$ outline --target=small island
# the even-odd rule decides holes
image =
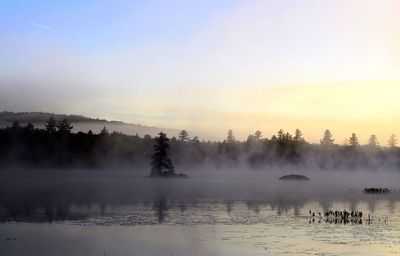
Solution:
[[[291,174],[289,175],[285,175],[279,178],[279,180],[288,180],[303,181],[307,181],[311,180],[307,177],[303,175]]]
[[[154,152],[152,156],[152,160],[151,164],[152,168],[150,177],[155,177],[178,178],[184,178],[188,176],[179,172],[179,174],[175,173],[175,169],[172,163],[172,161],[168,156],[168,151],[170,147],[169,143],[169,139],[165,133],[160,132],[158,137],[155,138]]]

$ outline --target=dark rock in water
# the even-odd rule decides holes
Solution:
[[[310,180],[309,178],[303,175],[291,174],[290,175],[286,175],[279,178],[279,180],[293,180],[306,181]]]
[[[160,175],[154,175],[150,177],[153,178],[188,178],[189,176],[185,174],[181,173],[178,174],[174,173],[169,173],[165,172],[167,173]]]
[[[181,173],[179,173],[179,175],[178,173],[176,177],[181,178],[188,178],[189,176],[185,174]]]

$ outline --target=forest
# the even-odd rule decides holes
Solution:
[[[257,131],[249,136],[244,142],[236,139],[232,130],[228,131],[226,139],[222,141],[201,141],[196,137],[191,138],[189,133],[183,129],[176,137],[168,138],[169,150],[168,154],[176,168],[191,169],[208,168],[219,169],[240,168],[263,169],[297,167],[295,168],[340,169],[348,170],[365,169],[377,170],[382,169],[389,169],[396,170],[400,169],[400,148],[396,146],[397,141],[395,135],[391,136],[387,146],[380,146],[375,135],[371,135],[368,145],[361,145],[355,133],[350,136],[346,145],[335,144],[333,135],[328,129],[322,134],[320,143],[310,143],[304,139],[301,131],[297,129],[293,135],[287,132],[280,130],[270,138],[264,138],[261,132]],[[67,119],[57,120],[52,117],[46,121],[45,129],[36,128],[30,123],[23,126],[16,120],[11,126],[0,129],[0,168],[94,168],[108,168],[112,167],[138,169],[150,168],[151,159],[156,138],[146,135],[142,137],[127,135],[115,132],[109,133],[105,127],[100,133],[94,135],[93,131],[72,133],[72,124]]]

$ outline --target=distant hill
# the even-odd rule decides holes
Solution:
[[[100,119],[96,118],[96,119],[85,117],[81,115],[75,115],[57,114],[41,112],[9,112],[5,111],[0,113],[0,122],[6,122],[11,123],[15,121],[22,123],[29,123],[27,122],[36,123],[45,123],[52,115],[56,119],[61,120],[65,118],[72,122],[83,122],[87,121],[96,122],[109,122],[104,119]],[[122,123],[121,121],[117,123]]]
[[[73,132],[80,132],[78,131],[86,132],[91,130],[95,133],[99,133],[103,127],[106,127],[109,132],[121,132],[125,134],[132,135],[137,134],[142,137],[147,134],[153,137],[157,135],[161,131],[165,133],[170,137],[177,136],[180,130],[167,128],[153,127],[137,124],[126,123],[119,121],[110,121],[103,119],[86,117],[81,115],[75,115],[57,114],[42,112],[0,112],[0,127],[10,126],[14,121],[18,121],[22,125],[26,124],[30,122],[39,128],[43,128],[46,121],[53,115],[56,120],[68,119],[74,127]],[[202,140],[216,140],[215,138],[199,133],[189,131],[190,137],[198,136]]]

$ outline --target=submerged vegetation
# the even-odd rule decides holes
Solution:
[[[329,224],[342,224],[363,225],[363,223],[369,225],[373,224],[374,222],[387,224],[388,218],[386,217],[380,217],[372,215],[369,212],[368,215],[363,213],[363,211],[355,210],[329,210],[324,212],[323,217],[321,212],[316,213],[309,210],[310,219],[308,223],[316,223],[314,222],[320,223],[323,221]]]
[[[392,191],[387,188],[366,188],[362,191],[367,194],[387,194],[392,193],[390,192]]]
[[[244,141],[238,141],[230,129],[225,140],[216,142],[206,141],[200,141],[197,137],[191,138],[189,133],[184,130],[170,139],[163,133],[157,139],[147,135],[143,137],[127,135],[115,132],[109,133],[105,127],[99,134],[94,134],[93,131],[73,133],[71,124],[67,119],[57,120],[52,117],[46,122],[45,129],[37,129],[30,123],[23,126],[15,121],[12,126],[0,129],[0,167],[10,167],[14,166],[42,168],[46,167],[69,168],[73,167],[90,168],[112,167],[147,168],[151,162],[152,175],[166,175],[175,173],[173,163],[180,168],[188,167],[192,168],[208,166],[217,168],[244,167],[250,167],[256,169],[287,167],[329,169],[376,169],[380,168],[391,169],[400,169],[400,150],[396,145],[397,141],[394,135],[390,139],[387,147],[379,147],[376,136],[372,135],[368,145],[360,145],[357,136],[353,133],[346,145],[334,144],[333,134],[328,130],[325,131],[319,144],[313,144],[306,141],[298,128],[295,132],[295,136],[281,130],[270,138],[263,138],[262,133],[258,130]],[[168,145],[164,149],[166,140]],[[164,154],[168,151],[169,155]]]

